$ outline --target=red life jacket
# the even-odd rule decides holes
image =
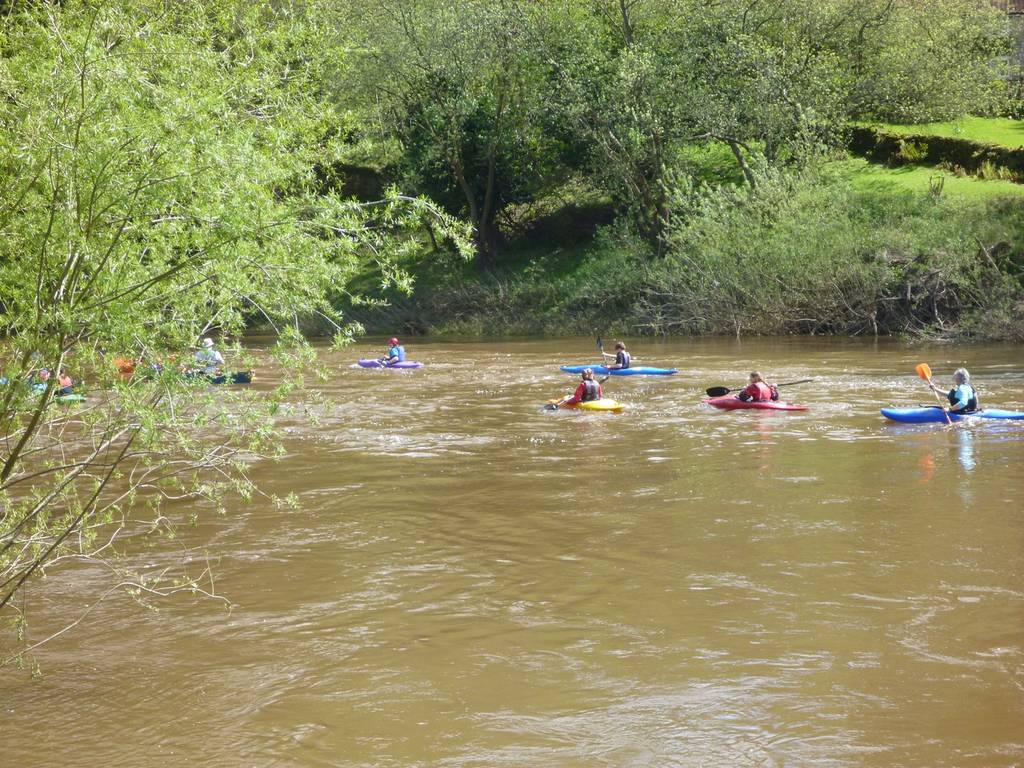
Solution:
[[[751,397],[753,401],[769,401],[772,397],[772,391],[770,387],[763,382],[756,382],[746,387],[743,392]]]

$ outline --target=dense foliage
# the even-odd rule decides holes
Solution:
[[[1008,110],[1015,65],[1007,16],[987,0],[737,0],[715,4],[698,0],[551,0],[545,3],[472,0],[366,0],[350,32],[364,53],[353,61],[368,116],[364,136],[398,142],[392,173],[437,199],[451,213],[469,218],[477,234],[477,275],[458,267],[417,266],[418,295],[362,317],[370,324],[489,332],[585,330],[612,325],[631,333],[901,332],[1015,336],[1021,334],[1019,251],[1011,208],[997,202],[974,202],[968,215],[936,178],[934,190],[865,193],[827,168],[849,139],[851,122],[870,120],[933,120]],[[558,205],[584,222],[597,199],[617,222],[587,249],[543,223]],[[990,289],[997,323],[973,322]],[[908,261],[939,277],[932,288],[921,287]],[[992,275],[986,255],[993,249],[1010,252]],[[919,146],[901,148],[901,162],[922,162]],[[1011,178],[1006,169],[987,163],[987,178]],[[972,171],[967,163],[947,163],[948,172]]]
[[[728,149],[748,186],[756,183],[757,165],[801,166],[827,146],[838,144],[849,119],[937,119],[998,110],[1007,102],[1011,42],[1005,15],[985,0],[737,0],[715,4],[700,0],[550,0],[540,3],[509,0],[362,0],[352,3],[351,32],[364,54],[355,60],[368,115],[367,131],[398,140],[403,148],[396,171],[457,214],[468,217],[476,229],[479,267],[493,269],[501,239],[497,223],[510,207],[552,192],[570,176],[581,176],[630,217],[638,234],[660,251],[673,179],[686,170],[683,157],[692,146],[717,142]]]
[[[393,327],[401,323],[431,331],[468,334],[780,334],[798,333],[867,335],[897,333],[952,338],[1024,340],[1024,210],[1019,197],[999,201],[887,188],[857,189],[841,164],[828,164],[799,174],[759,173],[757,190],[677,186],[668,204],[673,215],[665,237],[665,256],[657,258],[624,227],[606,228],[587,248],[524,250],[494,273],[482,277],[457,268],[424,267],[419,289],[411,299],[395,301],[380,317]]]
[[[202,588],[188,571],[160,568],[152,575],[125,572],[115,558],[119,538],[144,532],[172,535],[176,523],[158,512],[161,497],[218,500],[225,490],[252,491],[240,458],[274,450],[268,422],[291,386],[287,383],[271,398],[217,398],[180,380],[171,362],[212,330],[228,341],[256,317],[280,332],[282,361],[309,362],[295,330],[301,319],[319,316],[342,340],[350,333],[333,307],[357,264],[371,258],[394,277],[393,260],[420,246],[412,232],[425,218],[457,240],[462,234],[428,203],[392,193],[376,203],[359,204],[319,188],[313,168],[333,153],[343,115],[326,95],[329,63],[340,53],[315,5],[175,2],[28,3],[4,16],[0,63],[0,318],[4,385],[0,390],[0,615],[24,619],[23,588],[40,569],[68,560],[100,562],[137,595]],[[64,366],[89,383],[89,406],[70,410],[55,405],[55,374],[40,395],[26,384],[43,366],[55,372]],[[150,381],[120,382],[113,365],[115,356],[166,363],[165,374]]]

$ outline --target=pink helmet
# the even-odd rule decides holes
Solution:
[[[388,342],[389,345],[397,345],[399,342],[398,338],[394,337],[392,337]]]

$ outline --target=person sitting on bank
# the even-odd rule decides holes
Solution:
[[[58,388],[57,395],[62,396],[73,394],[74,381],[67,372],[66,368],[62,366],[59,370],[58,379]]]
[[[970,383],[970,373],[964,368],[959,368],[953,373],[954,387],[945,394],[950,404],[947,410],[957,413],[972,413],[979,409],[979,399],[976,391]],[[936,392],[943,392],[941,388],[930,382],[931,389]]]
[[[196,363],[199,367],[199,372],[208,375],[218,375],[225,362],[223,357],[219,351],[215,349],[213,340],[210,338],[205,338],[201,342],[202,346],[195,354],[194,358]]]
[[[754,371],[749,374],[748,386],[737,395],[739,399],[745,402],[754,402],[773,401],[778,400],[779,397],[777,388],[765,382],[759,371]]]
[[[387,356],[380,360],[381,364],[385,366],[389,366],[406,360],[406,353],[404,348],[399,342],[398,337],[392,337],[388,342]]]
[[[615,345],[616,353],[613,355],[602,351],[602,355],[606,358],[614,358],[614,362],[606,366],[609,369],[626,369],[630,367],[631,361],[631,355],[626,350],[624,342],[620,341],[616,341]]]
[[[581,372],[581,381],[573,395],[562,399],[555,406],[559,407],[598,400],[603,398],[603,391],[600,383],[594,380],[593,369],[587,368]]]

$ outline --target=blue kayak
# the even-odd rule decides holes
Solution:
[[[881,415],[895,422],[916,424],[923,423],[946,423],[946,416],[942,408],[937,406],[929,407],[903,408],[881,408]],[[949,413],[952,421],[960,421],[978,418],[983,419],[1006,420],[1024,420],[1024,412],[1011,411],[998,409],[984,409],[968,414]]]
[[[594,374],[619,376],[638,375],[670,375],[679,372],[674,368],[670,369],[653,367],[633,366],[623,369],[610,369],[601,365],[578,365],[574,366],[561,366],[561,370],[565,372],[577,374],[582,373],[584,369],[590,368]]]

